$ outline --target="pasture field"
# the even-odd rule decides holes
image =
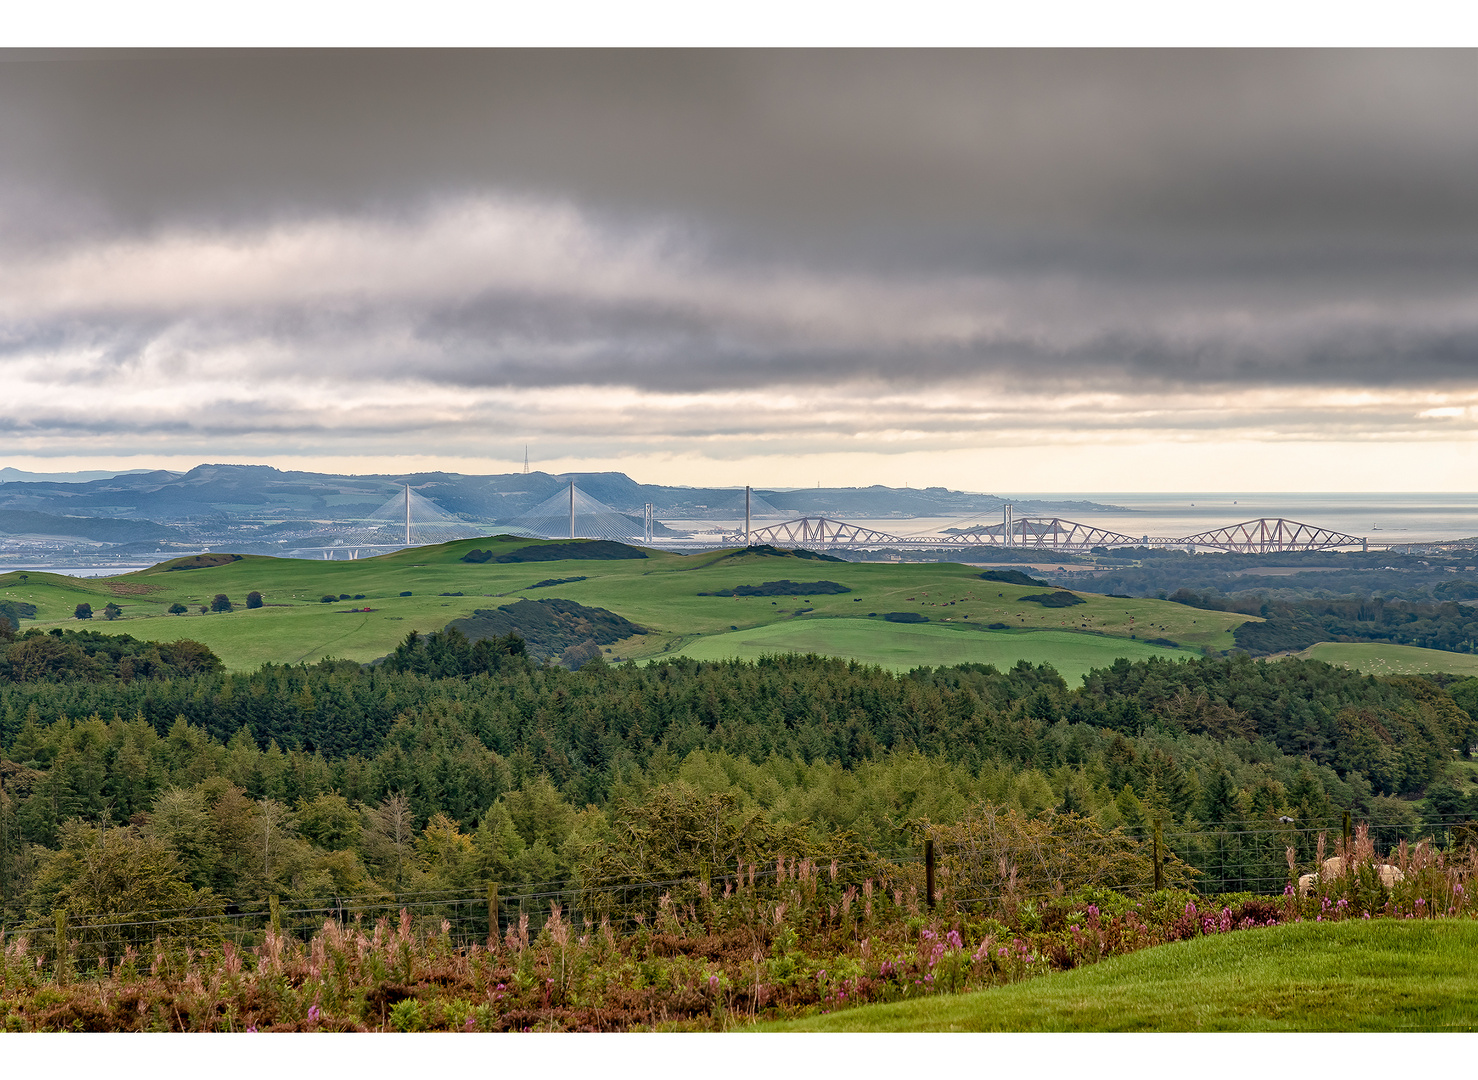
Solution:
[[[1372,675],[1393,675],[1447,673],[1469,676],[1478,675],[1478,656],[1410,646],[1379,643],[1352,643],[1320,642],[1295,655],[1300,658],[1317,660],[1354,669]]]
[[[1470,1031],[1478,1029],[1478,970],[1470,961],[1478,947],[1478,923],[1460,919],[1375,921],[1307,922],[1207,936],[1147,949],[1069,971],[970,994],[925,997],[911,1002],[867,1006],[762,1026],[762,1030],[849,1032],[900,1031],[1056,1032],[1077,1031]]]
[[[1085,604],[1053,609],[1019,599],[1045,590],[983,581],[977,568],[947,563],[848,563],[729,551],[685,556],[650,550],[648,559],[465,563],[460,558],[474,548],[504,553],[541,541],[484,538],[413,549],[355,561],[290,560],[250,555],[218,566],[171,570],[169,563],[114,578],[81,579],[40,572],[0,574],[0,598],[35,604],[39,617],[25,626],[89,627],[161,642],[186,637],[208,644],[231,669],[251,669],[264,662],[312,662],[330,656],[365,662],[386,654],[412,629],[427,633],[471,612],[518,600],[557,597],[614,611],[649,631],[612,647],[611,658],[639,659],[693,648],[695,640],[768,626],[883,615],[889,612],[919,612],[940,628],[1002,623],[1015,630],[1090,631],[1084,640],[1165,638],[1193,648],[1227,649],[1244,615],[1195,609],[1163,601],[1081,594]],[[800,582],[837,581],[853,591],[832,595],[723,597],[698,594],[785,579]],[[198,613],[219,592],[236,605],[232,613]],[[71,618],[77,603],[89,602],[98,615],[87,625]],[[105,624],[100,614],[109,600],[122,607],[122,617]],[[246,611],[245,597],[252,589],[264,594],[265,607]],[[539,581],[579,577],[587,580],[534,589]],[[880,632],[872,631],[858,647],[880,648]],[[188,615],[167,614],[174,602],[188,606]],[[902,636],[896,649],[928,639]]]
[[[699,660],[737,659],[754,660],[765,654],[799,652],[849,658],[901,672],[924,665],[939,666],[972,663],[991,664],[1004,671],[1021,660],[1051,664],[1072,687],[1093,668],[1109,667],[1118,656],[1137,661],[1156,656],[1178,659],[1201,655],[1198,651],[1172,649],[1119,638],[1061,631],[982,631],[941,624],[895,624],[876,619],[843,618],[818,620],[805,619],[701,638],[673,651]]]

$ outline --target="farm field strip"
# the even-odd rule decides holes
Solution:
[[[1015,630],[1088,631],[1087,638],[1166,639],[1191,647],[1228,648],[1243,615],[1200,610],[1158,600],[1112,598],[1083,592],[1084,604],[1052,610],[1019,599],[1043,589],[982,581],[976,568],[946,563],[851,563],[749,554],[705,553],[688,557],[653,550],[647,559],[467,563],[460,560],[473,547],[508,552],[532,542],[481,539],[413,549],[356,561],[291,560],[249,556],[222,565],[180,570],[158,567],[114,578],[81,579],[36,572],[0,575],[0,598],[35,604],[39,617],[25,626],[89,627],[161,642],[189,636],[213,648],[232,669],[254,668],[263,662],[311,662],[331,655],[364,663],[386,654],[412,629],[426,633],[480,609],[527,599],[561,598],[614,611],[649,631],[611,648],[612,658],[641,659],[695,646],[694,640],[770,626],[916,611],[937,628],[976,628],[999,622]],[[781,580],[841,582],[851,592],[809,596],[699,596],[729,588]],[[77,603],[89,603],[98,615],[110,600],[122,608],[121,619],[81,623],[71,618]],[[217,592],[226,594],[237,607],[230,613],[198,614]],[[251,590],[262,592],[266,607],[247,611],[243,601]],[[533,589],[541,580],[581,577],[587,580]],[[167,614],[174,603],[186,604],[188,615]],[[953,637],[938,637],[940,644],[956,649]],[[321,604],[323,595],[351,597]]]
[[[1200,655],[1196,652],[1162,647],[1119,638],[1061,631],[975,631],[934,624],[895,624],[873,619],[803,620],[697,639],[665,655],[683,655],[702,660],[739,659],[752,661],[766,654],[795,652],[844,657],[902,672],[924,665],[936,666],[969,663],[991,664],[1004,671],[1021,660],[1052,665],[1072,687],[1091,669],[1110,666],[1120,656],[1136,662],[1156,655],[1176,660]]]
[[[1316,660],[1357,670],[1374,675],[1396,675],[1446,673],[1471,676],[1478,675],[1478,655],[1394,644],[1369,643],[1320,642],[1294,655],[1299,658]]]

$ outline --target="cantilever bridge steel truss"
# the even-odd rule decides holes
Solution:
[[[1356,546],[1367,550],[1367,539],[1281,518],[1273,519],[1261,518],[1182,538],[1178,543],[1190,547],[1206,547],[1228,551],[1252,553],[1331,550]]]
[[[823,517],[806,517],[749,531],[749,544],[770,544],[783,547],[936,549],[992,546],[1065,552],[1087,552],[1094,548],[1145,547],[1207,549],[1244,553],[1334,550],[1353,547],[1367,549],[1367,539],[1285,519],[1257,519],[1178,538],[1143,536],[1138,537],[1058,518],[1016,518],[1010,522],[933,536],[899,536]]]

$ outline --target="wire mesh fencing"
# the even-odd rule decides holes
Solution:
[[[1204,894],[1246,893],[1279,897],[1305,873],[1316,872],[1325,858],[1358,848],[1365,861],[1412,861],[1407,851],[1447,852],[1443,873],[1465,875],[1478,865],[1478,838],[1471,822],[1448,819],[1396,826],[1333,826],[1243,819],[1196,825],[1159,821],[1140,832],[1104,829],[1074,814],[1041,819],[990,808],[966,821],[946,826],[921,824],[919,846],[852,860],[815,861],[795,856],[703,868],[699,873],[617,881],[480,882],[457,888],[362,894],[231,899],[209,895],[191,908],[136,910],[108,907],[86,912],[55,911],[0,928],[0,949],[12,963],[19,947],[38,965],[64,962],[73,969],[108,968],[133,955],[148,963],[166,949],[248,948],[261,944],[269,930],[306,942],[328,924],[365,929],[408,923],[421,936],[439,936],[453,949],[480,945],[525,947],[553,922],[585,935],[607,926],[611,932],[719,932],[737,922],[775,925],[803,914],[819,927],[866,912],[868,918],[940,910],[978,915],[1009,915],[1019,907],[1098,889],[1138,897],[1164,887]]]

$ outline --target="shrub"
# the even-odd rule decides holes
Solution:
[[[886,621],[898,623],[923,623],[929,621],[928,617],[918,612],[889,612],[883,616]]]
[[[216,594],[213,598],[210,605],[211,610],[215,612],[230,612],[234,609],[231,602],[225,594]]]
[[[1038,603],[1047,608],[1059,608],[1086,603],[1084,600],[1070,592],[1060,590],[1052,593],[1032,594],[1020,597],[1018,602],[1029,602]]]
[[[550,587],[587,580],[587,576],[582,575],[568,578],[545,579],[528,587],[531,589]]]
[[[89,603],[84,602],[76,605],[74,612],[74,618],[81,620],[92,619],[93,611]]]
[[[337,599],[341,601],[347,600],[351,599],[350,594],[344,594],[342,593],[338,595]]]
[[[390,1008],[389,1021],[396,1031],[403,1033],[425,1032],[428,1027],[426,1018],[420,1002],[415,997],[408,997],[398,1002]]]
[[[814,582],[798,582],[784,579],[779,581],[766,582],[760,585],[741,585],[711,593],[699,592],[699,596],[717,596],[721,597],[744,596],[797,596],[846,593],[852,590],[847,586],[827,580]]]
[[[981,579],[988,581],[1035,587],[1048,587],[1048,582],[1039,579],[1033,578],[1018,570],[1007,570],[996,569],[985,571],[979,575]]]
[[[7,600],[0,600],[0,629],[7,628],[19,631],[22,618],[34,619],[38,616],[35,605],[19,601]],[[25,580],[25,575],[21,575],[21,580]]]
[[[404,591],[399,594],[402,597],[408,597],[413,595],[411,591]]]
[[[572,670],[578,670],[586,664],[594,660],[601,659],[602,655],[601,647],[593,641],[586,641],[571,646],[563,651],[559,657],[562,664]]]
[[[246,605],[248,609],[254,609],[261,608],[263,604],[262,594],[258,591],[251,591],[246,598]]]
[[[320,602],[325,604],[334,602],[338,599],[336,595],[332,594],[326,594],[321,597]]]

